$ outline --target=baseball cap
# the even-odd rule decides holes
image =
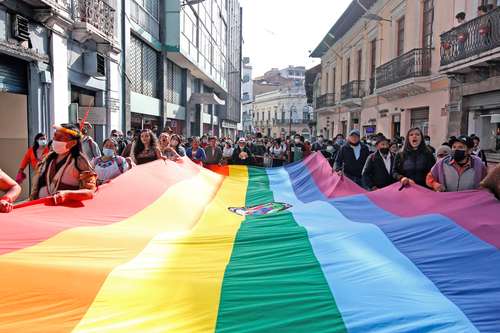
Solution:
[[[388,143],[389,143],[389,138],[388,140],[385,136],[381,135],[382,136],[377,136],[375,142],[376,146],[377,145],[382,142],[385,141]]]
[[[472,138],[468,136],[462,135],[464,136],[458,136],[460,137],[450,139],[449,144],[452,147],[455,142],[460,142],[466,145],[469,149],[474,147],[474,143]]]
[[[358,129],[354,129],[350,131],[349,133],[350,137],[352,135],[357,135],[359,138],[360,134],[360,131]]]

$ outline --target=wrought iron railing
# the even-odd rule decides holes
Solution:
[[[291,124],[307,124],[309,123],[309,119],[293,119],[291,122]],[[290,124],[290,119],[276,119],[275,125],[286,125]]]
[[[76,20],[90,24],[107,36],[111,38],[114,34],[115,11],[109,4],[102,0],[74,0],[74,18]]]
[[[316,108],[322,108],[335,105],[335,94],[333,93],[328,93],[318,97],[316,100]]]
[[[431,75],[430,74],[431,68],[431,49],[414,49],[406,53],[377,68],[376,69],[376,88],[381,88],[407,79]]]
[[[365,81],[361,80],[361,81],[357,80],[356,81],[352,81],[341,86],[341,100],[344,100],[356,98],[361,98],[365,96],[365,88],[364,90]]]
[[[476,18],[464,23],[441,35],[441,66],[445,66],[460,60],[479,55],[480,53],[500,47],[500,7],[484,15]]]

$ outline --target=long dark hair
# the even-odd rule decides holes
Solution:
[[[175,134],[172,134],[170,138],[170,142],[171,144],[172,140],[176,140],[178,143],[174,148],[177,153],[179,154],[180,152],[180,147],[182,147],[181,143],[181,139],[179,135]]]
[[[47,136],[43,133],[38,133],[34,138],[34,142],[32,146],[33,152],[36,158],[37,158],[38,160],[37,151],[40,146],[38,142],[38,140],[42,137]],[[43,156],[43,153],[42,154]]]
[[[158,140],[155,134],[149,129],[143,129],[140,133],[141,135],[139,135],[135,143],[134,150],[134,155],[137,156],[142,152],[144,151],[145,147],[140,137],[143,133],[148,133],[150,137],[150,141],[149,148],[156,149],[158,146]]]
[[[418,131],[421,137],[421,141],[419,145],[416,150],[417,151],[423,153],[430,153],[430,150],[428,149],[426,143],[425,145],[424,135],[421,129],[417,127],[408,130],[406,137],[406,139],[404,145],[403,154],[405,155],[415,150],[412,146],[411,146],[409,137],[411,132]]]

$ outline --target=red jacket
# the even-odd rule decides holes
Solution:
[[[33,169],[35,169],[38,163],[47,155],[49,151],[48,146],[43,150],[42,157],[41,155],[39,159],[36,157],[32,147],[28,148],[21,162],[20,168],[18,169],[23,170],[28,166],[26,165],[30,164]]]

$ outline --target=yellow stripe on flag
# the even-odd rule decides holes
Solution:
[[[223,277],[232,252],[235,236],[244,218],[228,211],[229,206],[244,206],[248,175],[246,167],[230,167],[230,177],[226,177],[220,189],[193,230],[179,233],[166,232],[155,237],[137,257],[114,270],[109,276],[86,315],[74,332],[184,332],[207,332],[214,331],[216,322]]]
[[[70,332],[79,323],[92,305],[84,323],[89,323],[96,309],[110,310],[110,317],[118,305],[112,299],[101,303],[102,295],[106,295],[110,281],[121,278],[126,280],[128,284],[119,284],[120,290],[113,289],[117,294],[128,295],[143,282],[142,275],[146,276],[150,272],[148,267],[154,267],[155,262],[148,262],[138,266],[125,265],[142,252],[155,236],[162,235],[159,239],[184,232],[191,229],[203,214],[206,206],[213,198],[222,181],[222,177],[203,170],[197,175],[189,179],[178,183],[170,188],[155,202],[127,220],[102,227],[80,227],[65,231],[35,246],[0,256],[0,293],[3,298],[0,304],[0,332],[51,332]],[[118,327],[123,320],[118,320],[109,327],[110,331]],[[130,302],[148,302],[147,298]],[[104,292],[98,292],[104,284]],[[108,329],[101,329],[100,332],[108,332]],[[120,209],[118,206],[109,209]],[[94,302],[97,294],[99,298]]]

